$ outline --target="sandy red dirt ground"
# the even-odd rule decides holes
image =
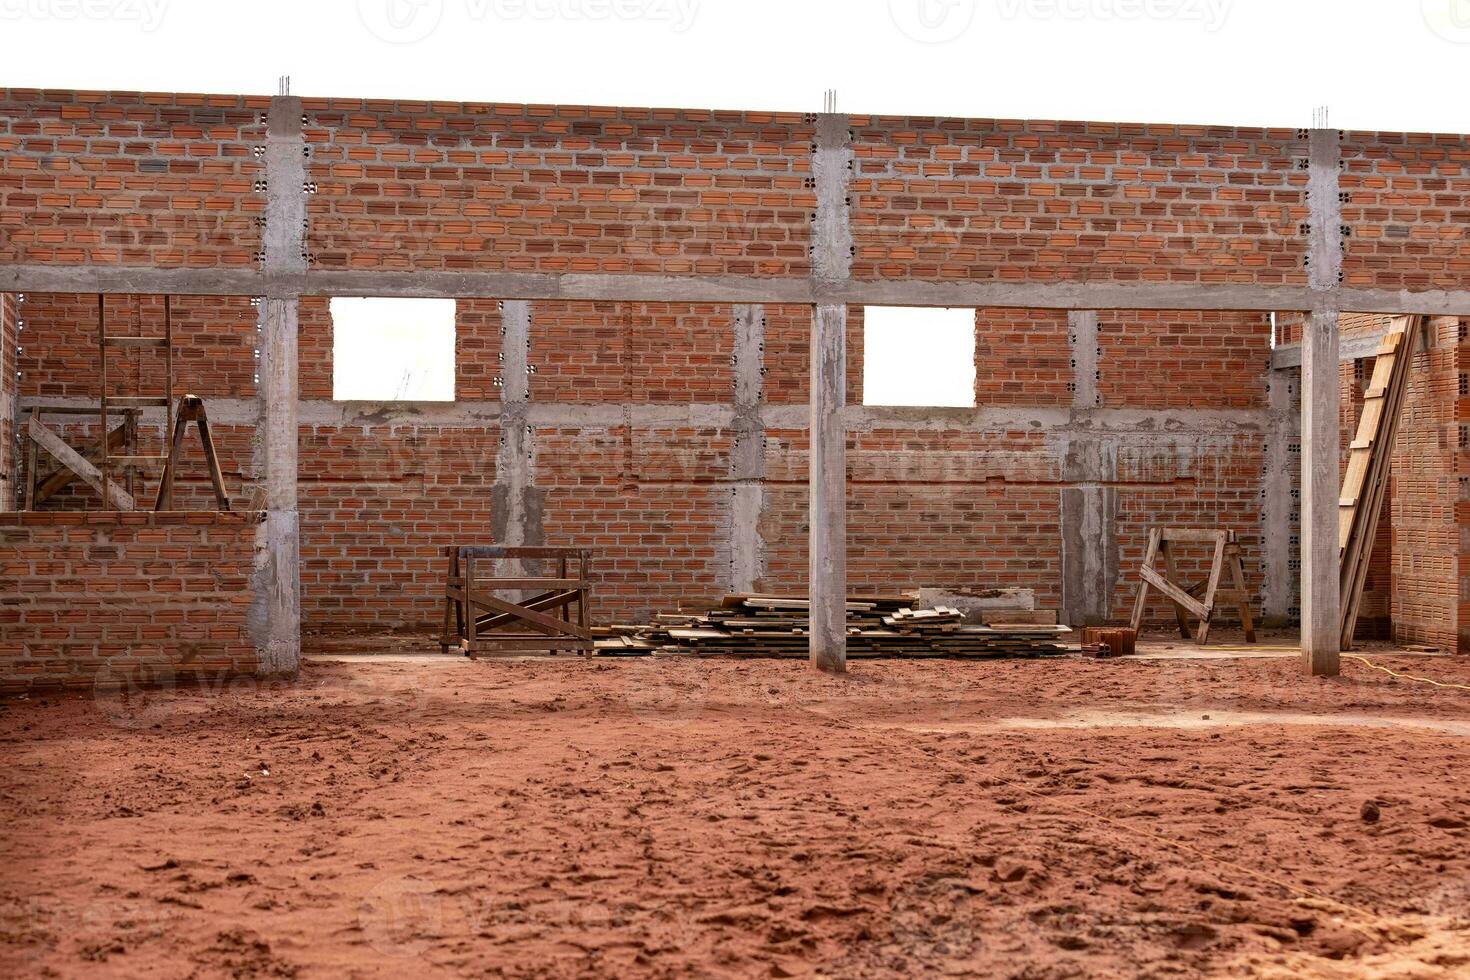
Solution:
[[[1397,681],[1350,663],[1340,680],[1307,679],[1293,660],[1156,662],[857,662],[846,680],[810,674],[800,662],[578,661],[463,662],[311,664],[296,685],[231,684],[130,697],[42,695],[0,704],[5,763],[0,783],[0,975],[197,977],[642,976],[1021,977],[1462,977],[1470,975],[1470,692]],[[1394,667],[1470,684],[1470,661],[1379,656]]]

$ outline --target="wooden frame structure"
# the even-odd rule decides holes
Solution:
[[[154,464],[162,467],[153,510],[171,511],[177,462],[188,422],[196,423],[219,511],[230,511],[230,503],[202,398],[185,394],[174,411],[172,304],[170,295],[163,296],[164,328],[163,336],[142,336],[140,308],[134,335],[109,335],[107,325],[106,294],[99,294],[97,311],[98,361],[100,396],[98,407],[32,405],[28,422],[22,509],[29,511],[79,478],[100,495],[106,508],[122,511],[136,511],[138,470]],[[108,394],[109,350],[159,348],[165,353],[164,394],[157,396],[121,396]],[[59,433],[41,422],[42,414],[97,415],[100,436],[80,452],[67,445]],[[163,455],[141,455],[138,451],[138,430],[141,413],[146,408],[164,409]],[[37,447],[45,449],[62,467],[40,481]],[[112,430],[111,418],[122,415],[122,425]],[[121,467],[124,486],[119,486],[114,471]]]
[[[1247,643],[1256,640],[1239,548],[1234,531],[1219,529],[1151,528],[1140,574],[1140,582],[1129,625],[1137,633],[1146,610],[1149,588],[1155,589],[1173,604],[1178,628],[1183,639],[1190,640],[1189,615],[1200,621],[1193,638],[1201,645],[1207,643],[1212,619],[1222,600],[1228,600],[1238,608]],[[1177,582],[1172,544],[1210,545],[1213,549],[1209,576],[1202,582],[1188,588]],[[1228,567],[1234,588],[1220,589],[1220,581]],[[1156,565],[1161,558],[1165,572],[1161,575]]]
[[[475,659],[487,645],[489,655],[509,655],[539,651],[574,650],[592,656],[595,651],[590,624],[590,552],[584,549],[554,547],[450,546],[444,550],[449,563],[444,594],[444,618],[441,650],[447,654],[452,647]],[[496,573],[496,566],[520,569],[523,562],[543,566],[554,562],[558,573],[553,576]],[[576,621],[572,620],[572,605],[576,605]],[[495,592],[515,594],[515,600]]]

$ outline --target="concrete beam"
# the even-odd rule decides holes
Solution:
[[[734,346],[733,350],[734,406],[730,427],[733,431],[734,442],[731,453],[729,477],[731,481],[728,535],[729,585],[732,592],[754,592],[766,571],[765,543],[761,535],[760,523],[764,508],[765,432],[762,415],[765,314],[761,305],[737,305],[733,312]]]
[[[293,676],[299,671],[301,635],[300,592],[300,542],[298,497],[298,299],[294,296],[275,296],[261,301],[259,317],[261,340],[258,390],[259,402],[257,439],[258,473],[263,469],[266,516],[260,530],[252,623],[263,676]],[[276,96],[269,109],[266,157],[266,223],[263,238],[265,272],[295,276],[305,272],[305,165],[301,99]]]
[[[1311,131],[1308,187],[1311,230],[1309,242],[1309,280],[1315,298],[1303,330],[1301,394],[1302,409],[1301,568],[1302,650],[1306,668],[1314,675],[1336,676],[1340,670],[1338,506],[1339,484],[1339,281],[1343,255],[1339,193],[1340,137],[1336,130]]]
[[[1309,310],[1313,292],[1304,288],[1242,284],[934,282],[907,280],[852,282],[734,276],[680,276],[364,270],[316,270],[296,274],[249,269],[164,269],[36,264],[0,264],[0,291],[23,292],[253,296],[388,296],[432,298],[511,298],[529,300],[564,300],[883,305],[1090,310]],[[1345,312],[1381,312],[1470,315],[1470,290],[1398,291],[1354,288],[1340,290],[1339,308]]]
[[[1342,363],[1375,356],[1388,329],[1383,329],[1340,337],[1339,356]],[[1273,371],[1301,368],[1302,362],[1302,346],[1299,342],[1277,346],[1272,352],[1271,367]]]
[[[852,432],[891,429],[932,432],[1007,432],[1044,430],[1057,432],[1152,440],[1172,435],[1268,434],[1271,415],[1264,409],[1164,409],[1100,408],[1089,410],[1018,406],[987,406],[955,409],[846,405],[842,413],[845,430]],[[446,402],[376,402],[303,399],[298,401],[298,420],[301,426],[339,426],[365,428],[424,427],[491,430],[500,426],[501,402],[486,400]],[[529,420],[538,427],[609,428],[631,423],[640,428],[693,428],[734,429],[738,424],[736,407],[726,403],[660,404],[655,403],[621,404],[531,402],[527,408]],[[213,426],[256,425],[260,416],[259,399],[217,398],[208,400],[209,419]],[[808,405],[761,405],[761,419],[769,429],[805,430],[811,418]],[[87,407],[86,398],[25,398],[19,401],[21,415],[34,406]],[[144,425],[162,426],[161,409],[143,409],[141,418]]]

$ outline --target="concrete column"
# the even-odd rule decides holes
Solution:
[[[277,292],[261,301],[259,322],[261,339],[258,397],[261,405],[256,440],[264,477],[266,516],[254,583],[255,597],[253,624],[262,675],[291,677],[299,670],[301,629],[299,516],[297,493],[298,463],[298,394],[297,365],[299,296]],[[305,258],[305,162],[301,99],[292,97],[273,97],[269,111],[265,161],[267,188],[263,240],[264,270],[271,273],[305,273],[307,264]]]
[[[534,486],[535,430],[529,417],[530,395],[529,391],[531,306],[528,301],[506,301],[501,304],[502,318],[500,432],[500,445],[496,463],[496,482],[492,492],[492,530],[497,543],[512,546],[532,546],[544,543],[543,494]]]
[[[846,394],[846,305],[820,303],[814,308],[810,364],[809,592],[811,607],[809,654],[813,668],[838,674],[846,671],[846,469],[843,412]],[[854,157],[848,117],[828,112],[817,117],[812,163],[816,195],[815,210],[811,228],[812,282],[817,295],[842,287],[850,278],[854,247],[848,191]]]
[[[816,307],[811,345],[809,554],[810,630],[810,662],[816,669],[839,674],[846,671],[846,469],[844,411],[846,380],[845,360],[846,307],[838,305]]]
[[[1104,624],[1110,619],[1119,563],[1117,528],[1117,443],[1109,437],[1069,436],[1064,449],[1062,480],[1067,484],[1060,492],[1062,595],[1062,619],[1074,628]],[[1068,314],[1073,389],[1071,424],[1086,418],[1099,407],[1098,375],[1100,355],[1097,311],[1075,311]]]
[[[0,292],[0,338],[11,338],[0,345],[0,424],[0,432],[4,433],[5,444],[0,444],[0,513],[17,509],[16,497],[22,463],[20,444],[15,437],[17,431],[15,421],[19,416],[17,406],[19,393],[18,362],[15,347],[20,343],[17,328],[19,296]]]
[[[730,463],[731,497],[728,537],[730,591],[738,593],[756,591],[758,581],[765,576],[765,545],[760,533],[760,521],[764,506],[765,433],[762,415],[765,309],[760,305],[738,305],[733,308],[734,350],[733,358],[734,390],[733,444]]]
[[[1072,404],[1075,409],[1091,409],[1100,405],[1098,378],[1101,353],[1099,338],[1099,320],[1097,311],[1073,311],[1068,313],[1069,341],[1073,379],[1073,395]]]
[[[1298,429],[1292,414],[1292,398],[1297,381],[1296,372],[1274,371],[1268,375],[1268,409],[1262,487],[1261,533],[1262,537],[1262,625],[1280,627],[1289,623],[1297,591],[1296,575],[1291,568],[1293,503],[1292,494],[1292,467],[1300,463],[1293,449],[1298,440]]]
[[[1303,330],[1301,396],[1302,411],[1301,430],[1302,464],[1301,495],[1301,632],[1304,664],[1312,675],[1336,676],[1340,671],[1340,618],[1338,525],[1339,469],[1339,279],[1342,268],[1341,206],[1339,200],[1340,135],[1334,130],[1313,130],[1310,135],[1308,198],[1310,216],[1309,281],[1314,304]]]

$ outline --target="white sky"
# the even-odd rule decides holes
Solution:
[[[0,86],[275,94],[277,75],[293,75],[292,94],[584,104],[818,110],[824,88],[838,89],[840,110],[854,112],[1303,126],[1319,103],[1330,106],[1332,126],[1470,132],[1470,0],[479,0],[0,0]],[[338,398],[453,397],[453,380],[441,374],[453,349],[452,312],[391,303],[378,306],[391,320],[338,331],[337,357],[350,379]],[[885,393],[870,380],[869,400],[933,402],[932,360],[906,371],[910,390]],[[881,312],[866,342],[868,358],[900,358],[913,349],[887,340],[915,329],[916,319],[886,328]]]
[[[377,298],[334,298],[329,302],[333,323],[333,399],[340,400],[390,401],[394,400],[454,401],[455,327],[455,300],[445,299]]]
[[[0,85],[274,93],[277,75],[293,75],[293,94],[806,110],[820,109],[823,89],[837,87],[843,111],[1014,117],[1306,125],[1314,105],[1328,104],[1336,127],[1470,131],[1465,69],[1470,62],[1470,0],[655,0],[0,0]]]
[[[863,378],[864,405],[968,407],[975,405],[975,361],[976,325],[974,308],[911,308],[867,306],[864,311]]]

